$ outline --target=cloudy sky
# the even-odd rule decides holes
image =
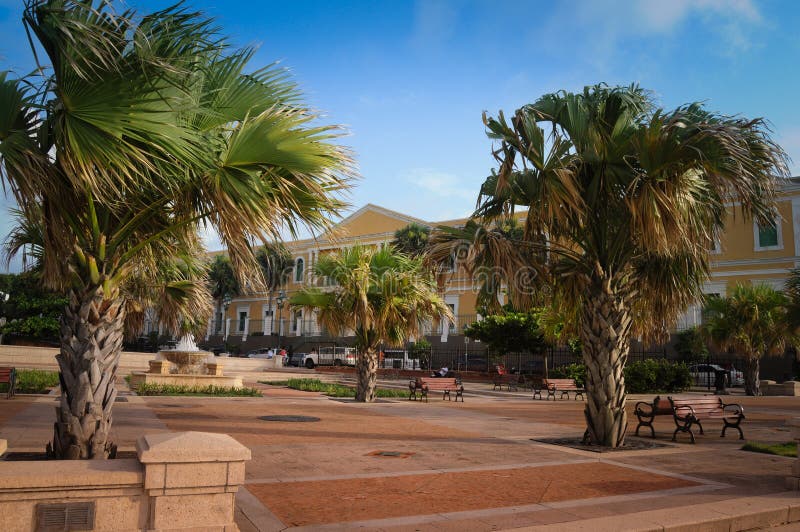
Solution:
[[[370,202],[432,221],[467,215],[473,208],[479,185],[492,168],[491,147],[481,121],[481,112],[512,111],[546,93],[563,89],[573,91],[594,83],[622,84],[637,83],[654,92],[665,109],[692,101],[703,101],[710,109],[728,114],[767,118],[773,125],[775,137],[793,159],[792,174],[800,175],[800,107],[797,96],[800,85],[800,4],[792,0],[749,1],[745,0],[572,0],[568,2],[452,1],[266,1],[253,2],[189,0],[189,4],[214,16],[235,44],[259,46],[253,68],[278,60],[293,71],[313,107],[325,112],[327,122],[344,124],[350,133],[345,141],[356,153],[361,178],[350,197],[354,208]],[[21,23],[21,1],[0,0],[0,69],[27,73],[33,64]],[[145,12],[173,2],[129,0],[128,5]],[[0,232],[6,234],[9,215],[2,213]]]

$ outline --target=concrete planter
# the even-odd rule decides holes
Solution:
[[[184,432],[143,436],[137,442],[138,459],[123,459],[100,461],[56,461],[4,462],[0,470],[0,513],[3,517],[3,532],[27,532],[39,529],[43,514],[51,519],[63,510],[64,503],[77,504],[90,515],[94,531],[178,531],[201,530],[227,532],[239,530],[234,521],[234,498],[239,486],[244,482],[245,462],[250,459],[250,451],[228,435],[196,432]],[[0,440],[0,449],[4,449],[6,443]]]

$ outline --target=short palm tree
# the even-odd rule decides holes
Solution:
[[[291,297],[290,302],[293,307],[316,310],[320,325],[335,334],[341,334],[345,331],[354,331],[358,351],[357,370],[358,382],[356,400],[363,402],[374,401],[379,348],[382,344],[401,345],[408,337],[418,335],[421,322],[434,318],[453,319],[452,312],[437,292],[436,282],[429,270],[424,267],[422,260],[399,252],[390,246],[376,248],[357,245],[329,255],[322,255],[312,269],[317,279],[329,279],[331,288],[306,287]]]
[[[511,213],[516,208],[527,207],[523,244],[536,251],[533,263],[520,258],[520,265],[536,268],[540,282],[548,283],[553,299],[575,315],[587,368],[586,440],[611,447],[623,444],[627,424],[623,370],[628,355],[631,335],[653,338],[666,330],[688,304],[698,299],[709,269],[707,249],[723,228],[726,202],[739,202],[744,214],[764,221],[773,217],[776,176],[788,175],[785,153],[771,139],[764,121],[717,115],[694,103],[669,111],[657,109],[649,93],[636,86],[614,87],[598,85],[577,93],[562,92],[546,95],[516,111],[510,122],[501,114],[496,118],[483,117],[490,137],[499,143],[494,152],[499,168],[483,188],[479,211],[491,216]]]
[[[129,10],[118,14],[107,0],[99,3],[27,0],[23,20],[36,44],[37,60],[47,60],[32,77],[17,79],[0,72],[0,171],[26,218],[42,220],[43,278],[51,286],[67,289],[69,301],[62,320],[59,362],[62,392],[50,452],[60,458],[104,458],[116,450],[109,438],[116,390],[115,381],[127,307],[125,284],[134,279],[149,279],[163,262],[175,264],[174,276],[189,275],[196,285],[194,263],[203,256],[197,231],[209,225],[218,231],[240,280],[250,277],[257,281],[253,242],[273,240],[285,228],[293,231],[301,224],[323,229],[342,206],[335,193],[346,186],[351,166],[347,151],[333,141],[338,128],[313,126],[315,115],[304,107],[299,90],[283,70],[271,66],[246,73],[253,49],[232,50],[215,31],[212,21],[179,5],[142,16]],[[191,300],[183,299],[183,308],[169,311],[182,317],[193,316]]]
[[[431,232],[430,227],[413,222],[404,227],[395,231],[392,245],[399,251],[412,255],[420,255],[425,251]]]
[[[745,392],[752,396],[759,395],[759,380],[760,360],[763,356],[783,354],[787,345],[796,345],[798,339],[796,333],[797,325],[790,322],[790,299],[783,293],[763,284],[754,285],[737,285],[728,297],[713,296],[708,297],[704,307],[702,331],[714,348],[731,351],[744,358]]]

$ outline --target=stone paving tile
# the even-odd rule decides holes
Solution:
[[[691,481],[652,474],[596,462],[576,465],[567,465],[435,474],[308,482],[287,482],[276,491],[274,484],[248,484],[247,489],[260,500],[285,523],[296,526],[345,521],[357,521],[414,515],[496,508],[671,489],[698,485]],[[332,505],[328,495],[337,492],[336,504]]]

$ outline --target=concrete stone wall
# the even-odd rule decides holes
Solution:
[[[101,461],[32,461],[4,462],[0,470],[0,511],[3,532],[32,532],[39,528],[37,508],[41,505],[64,503],[89,502],[94,504],[94,525],[92,531],[187,531],[196,530],[227,532],[239,530],[234,521],[234,498],[239,486],[244,483],[245,464],[250,458],[250,451],[228,435],[193,432],[144,435],[137,442],[138,459],[121,459]],[[5,442],[0,439],[0,454],[5,448]]]
[[[800,396],[800,382],[796,381],[786,381],[782,383],[777,383],[772,380],[761,380],[759,383],[761,394],[765,396]]]
[[[55,359],[59,349],[22,346],[0,345],[0,366],[12,366],[20,368],[44,368],[57,369],[57,363]],[[270,359],[253,359],[230,357],[216,357],[218,361],[222,363],[226,374],[241,372],[261,371],[269,368],[273,368],[275,363]],[[148,362],[154,358],[155,353],[123,352],[120,361],[120,374],[124,375],[132,371],[147,371],[149,367]]]

